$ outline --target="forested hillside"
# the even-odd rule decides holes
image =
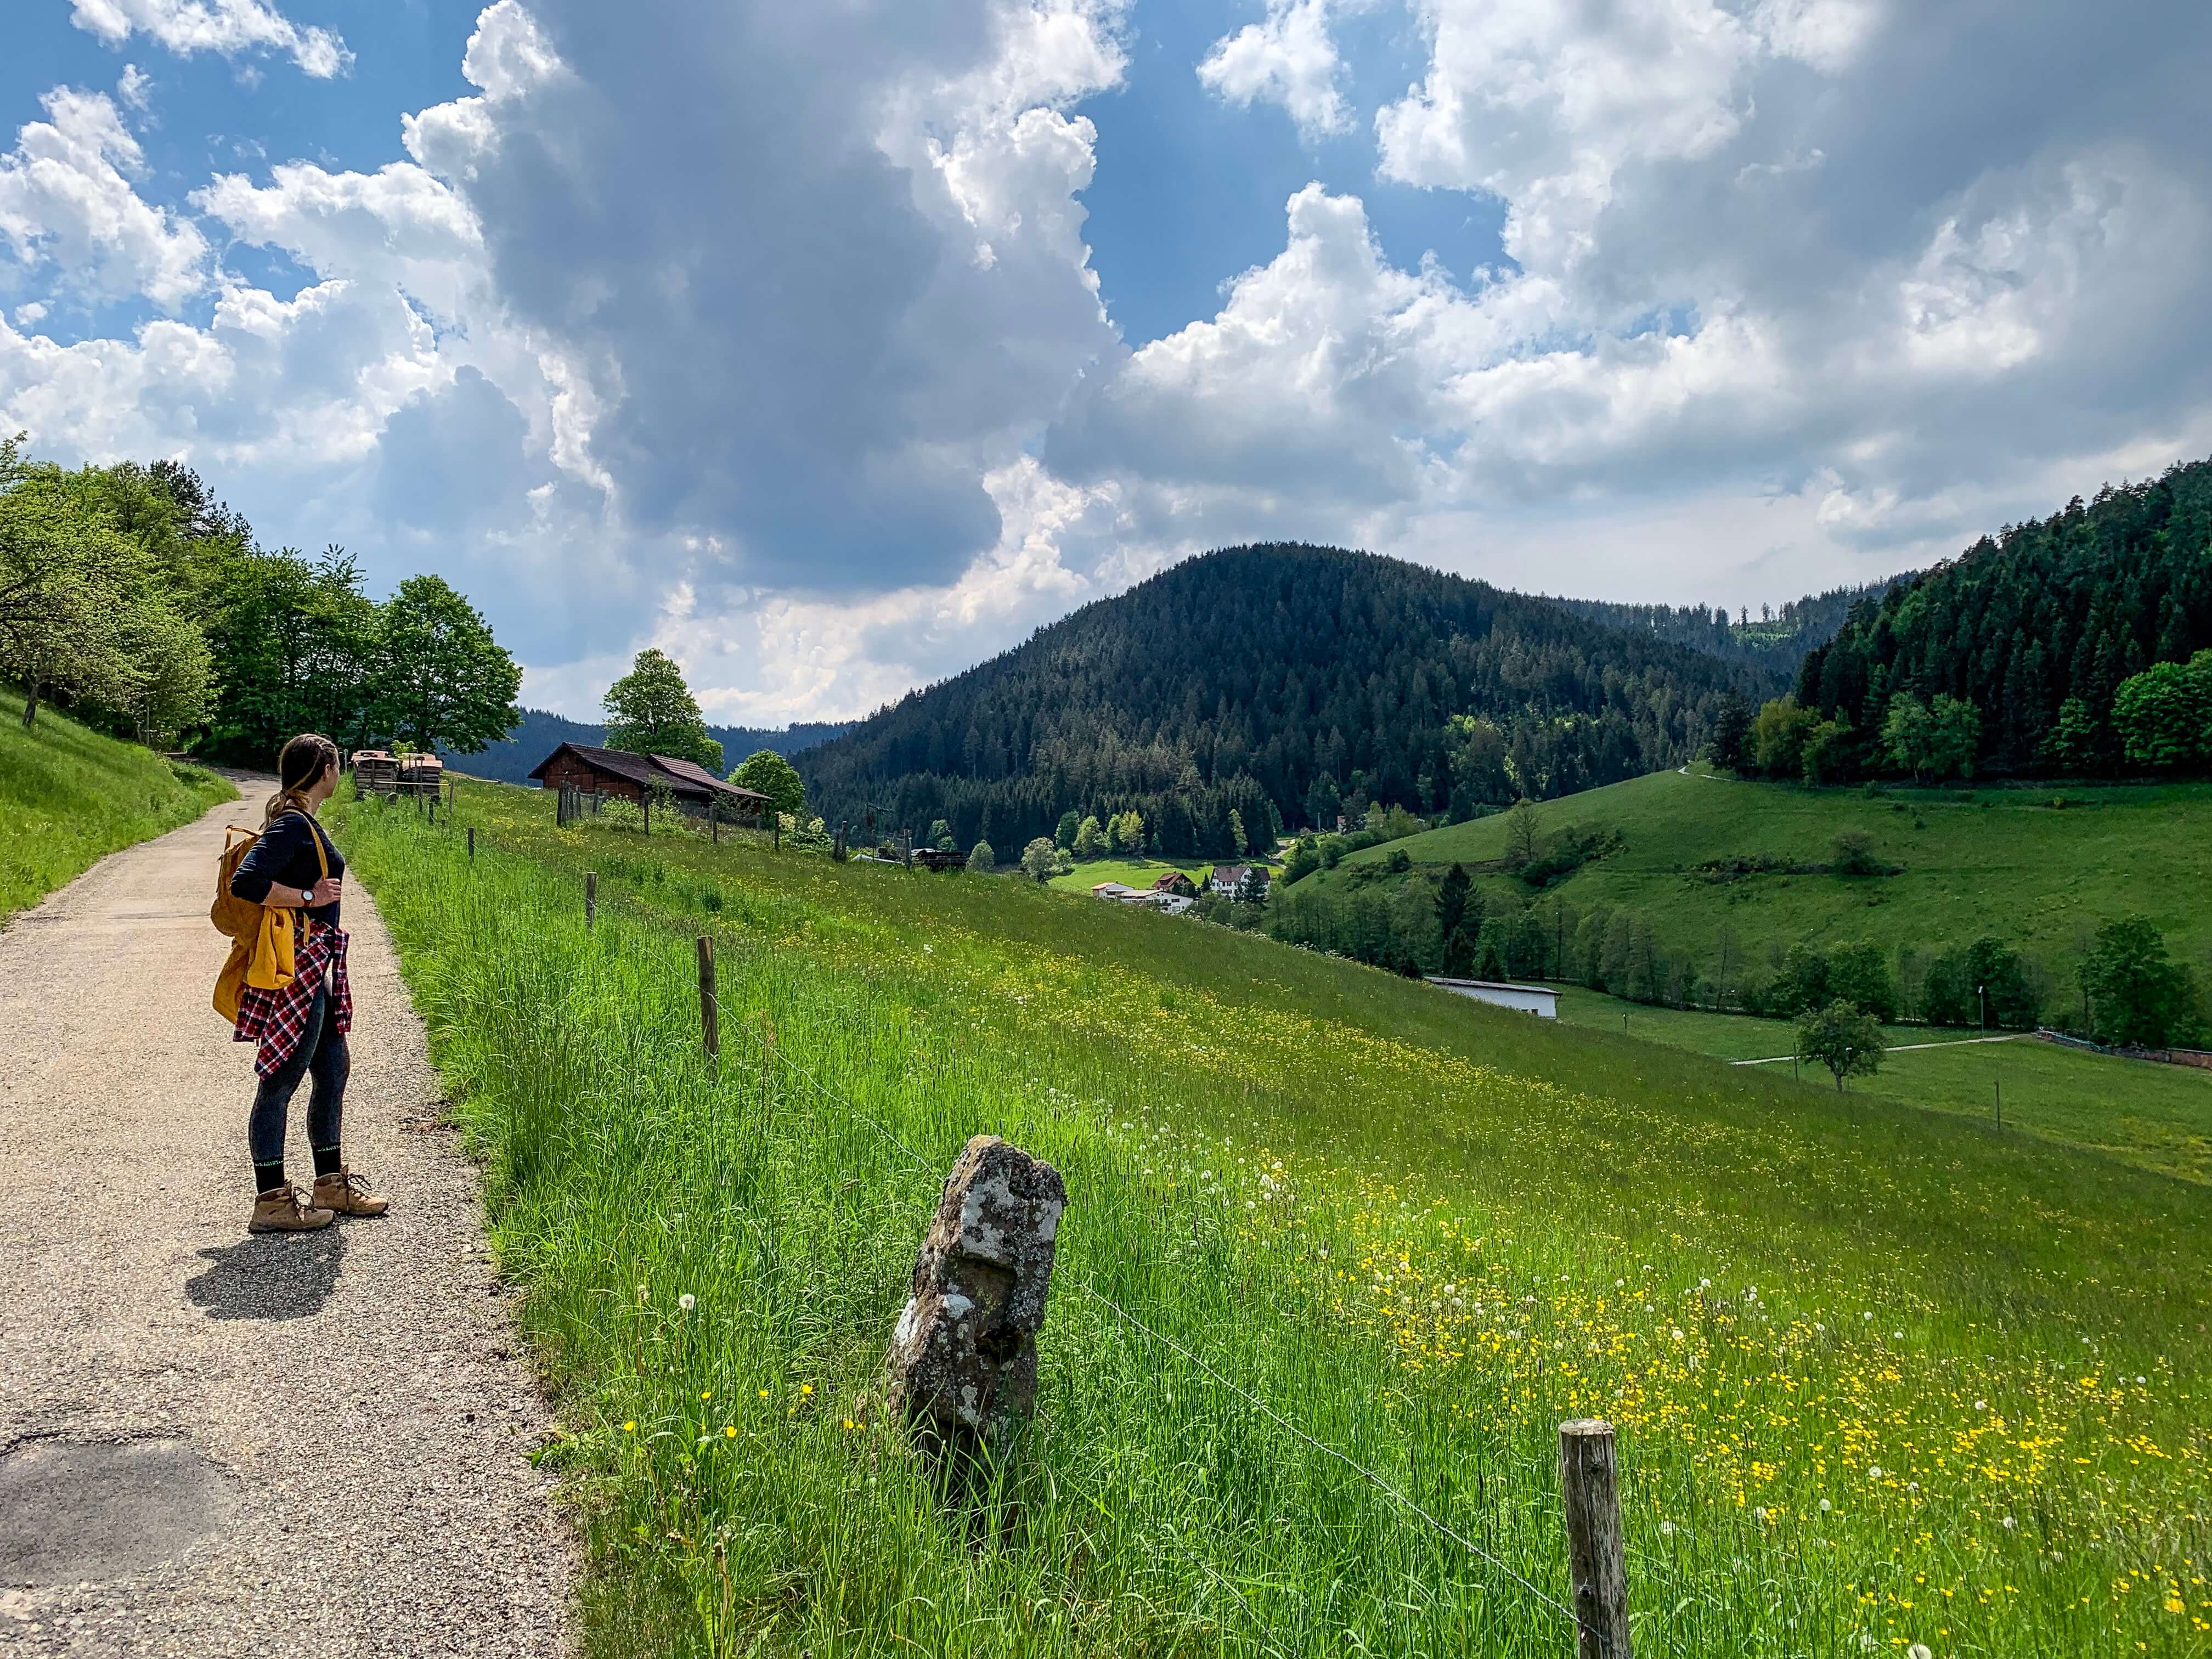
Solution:
[[[1065,812],[1141,814],[1147,847],[1171,856],[1231,855],[1262,843],[1279,824],[1325,823],[1380,803],[1459,817],[1525,795],[1546,799],[1680,763],[1700,749],[1728,693],[1764,695],[1771,683],[1755,671],[1578,617],[1559,605],[1382,556],[1279,544],[1206,554],[1044,629],[1022,647],[882,711],[843,738],[799,757],[811,803],[834,822],[877,809],[878,823],[921,830],[942,817],[961,847],[980,839],[1006,849],[1054,831]]]
[[[2049,519],[2008,527],[1857,611],[1832,641],[1806,657],[1791,708],[1765,711],[1743,759],[1765,771],[1842,780],[1886,772],[1923,776],[1982,773],[2089,775],[2212,769],[2212,658],[2190,659],[2212,647],[2212,461],[2174,467],[2154,481],[2102,489],[2088,505],[2077,497]]]
[[[1612,627],[1642,631],[1658,640],[1685,645],[1712,655],[1765,668],[1783,675],[1794,675],[1807,654],[1834,636],[1862,600],[1878,599],[1911,574],[1908,573],[1865,585],[1839,587],[1773,607],[1761,605],[1759,617],[1753,619],[1746,606],[1732,622],[1725,606],[1639,605],[1592,599],[1562,599],[1555,601],[1576,613]]]
[[[470,751],[444,751],[459,769],[473,775],[513,782],[525,781],[532,770],[563,741],[602,747],[607,732],[604,723],[574,720],[549,711],[523,707],[519,720],[507,737]],[[850,730],[852,721],[798,723],[780,729],[712,726],[705,729],[722,744],[727,769],[757,750],[767,750],[789,757]]]

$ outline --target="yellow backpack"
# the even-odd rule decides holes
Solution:
[[[295,926],[299,912],[288,908],[273,908],[235,896],[229,887],[235,872],[264,832],[234,825],[227,829],[226,844],[219,858],[216,891],[210,915],[215,928],[233,941],[211,1000],[215,1009],[228,1023],[236,1023],[240,991],[246,987],[275,990],[291,981],[295,972]],[[311,823],[310,830],[323,877],[330,873],[321,840]]]

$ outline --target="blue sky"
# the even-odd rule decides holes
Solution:
[[[1362,546],[1535,591],[1756,605],[1943,557],[1990,526],[2212,449],[2212,337],[2199,276],[2212,252],[2212,144],[2196,114],[2212,58],[2212,9],[2177,3],[2130,7],[2088,32],[2059,0],[1994,7],[1862,0],[898,0],[611,9],[583,0],[21,0],[0,77],[0,425],[58,461],[185,458],[274,545],[348,545],[380,587],[431,568],[469,591],[527,665],[526,697],[578,714],[641,646],[676,653],[717,717],[752,721],[850,715],[1006,647],[1040,623],[1206,548],[1269,538]]]

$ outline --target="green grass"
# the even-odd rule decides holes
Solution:
[[[1102,882],[1116,881],[1140,889],[1149,889],[1158,878],[1170,869],[1179,870],[1201,886],[1213,866],[1209,863],[1179,863],[1170,860],[1109,858],[1078,863],[1072,873],[1053,878],[1048,884],[1060,890],[1088,894],[1091,889]]]
[[[219,775],[196,767],[176,767],[150,750],[94,732],[49,707],[41,708],[30,731],[21,726],[22,699],[0,690],[0,924],[72,879],[104,855],[186,823],[237,792]]]
[[[1889,790],[1879,793],[1720,779],[1697,769],[1655,775],[1541,804],[1539,832],[1547,839],[1570,825],[1618,829],[1624,846],[1548,890],[1579,910],[1603,902],[1648,915],[1663,944],[1713,969],[1721,926],[1731,927],[1753,958],[1801,940],[1939,947],[1996,933],[2056,966],[2072,957],[2079,938],[2114,916],[2147,909],[2159,921],[2176,958],[2203,964],[2212,951],[2212,786]],[[1395,850],[1431,870],[1502,859],[1507,823],[1501,816],[1457,824],[1351,855],[1338,869],[1307,878],[1327,887],[1384,864]],[[1879,856],[1903,873],[1880,877],[1763,874],[1714,884],[1691,873],[1708,860],[1766,854],[1792,864],[1828,863],[1836,834],[1848,829],[1869,833]],[[1495,873],[1476,876],[1485,895],[1525,900],[1528,889]]]
[[[471,785],[458,816],[482,830],[473,869],[458,835],[373,802],[337,807],[335,826],[387,919],[469,1141],[485,1159],[495,1242],[567,1431],[545,1454],[568,1474],[591,1552],[582,1602],[592,1653],[1144,1656],[1342,1653],[1553,1656],[1571,1650],[1556,1474],[1557,1423],[1601,1413],[1620,1426],[1637,1651],[1648,1656],[1823,1655],[1923,1642],[1942,1656],[2201,1653],[2208,1623],[2206,1280],[2212,1193],[2058,1146],[1864,1096],[1846,1097],[1601,1030],[1564,1029],[1254,937],[1039,890],[697,842],[556,831],[541,794]],[[883,1355],[944,1170],[979,1131],[1000,1132],[1056,1164],[1068,1183],[1036,1421],[984,1513],[947,1513],[880,1410]],[[1104,1297],[1406,1493],[1483,1552],[1454,1544],[1100,1299]],[[718,939],[723,1060],[700,1056],[693,934]],[[583,926],[583,870],[599,872],[600,922]]]
[[[1900,1024],[1883,1029],[1893,1048],[1877,1074],[1850,1080],[1853,1093],[1995,1123],[2001,1105],[2005,1128],[2055,1140],[2184,1180],[2212,1185],[2212,1073],[2089,1053],[2021,1036],[1994,1042],[1975,1041],[1981,1034]],[[1638,1005],[1577,987],[1559,987],[1559,1018],[1569,1024],[1626,1033],[1643,1040],[1731,1061],[1790,1054],[1796,1036],[1790,1022]],[[1832,1089],[1827,1073],[1812,1067],[1802,1073],[1802,1087]],[[1785,1062],[1771,1068],[1780,1078],[1791,1071]]]

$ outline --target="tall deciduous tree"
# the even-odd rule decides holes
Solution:
[[[2098,932],[2094,946],[2080,969],[2082,985],[2090,1000],[2093,1029],[2100,1041],[2114,1044],[2163,1047],[2194,1036],[2197,1024],[2195,988],[2187,969],[2170,960],[2161,932],[2148,916],[2134,915],[2107,923]]]
[[[441,577],[425,574],[406,579],[380,611],[374,721],[397,740],[420,750],[447,748],[465,753],[503,737],[520,716],[514,703],[521,686],[520,670],[477,611]]]
[[[1875,1073],[1880,1067],[1887,1048],[1878,1021],[1850,1002],[1840,1000],[1802,1017],[1796,1029],[1798,1058],[1826,1066],[1834,1077],[1838,1091],[1841,1092],[1847,1076]]]
[[[678,664],[658,648],[648,648],[637,653],[629,673],[613,682],[604,697],[607,747],[634,753],[665,755],[685,759],[719,773],[724,759],[721,744],[708,733],[701,711]]]
[[[778,752],[766,749],[755,751],[732,773],[729,781],[738,787],[768,796],[779,813],[799,814],[804,805],[804,781],[787,759]]]

